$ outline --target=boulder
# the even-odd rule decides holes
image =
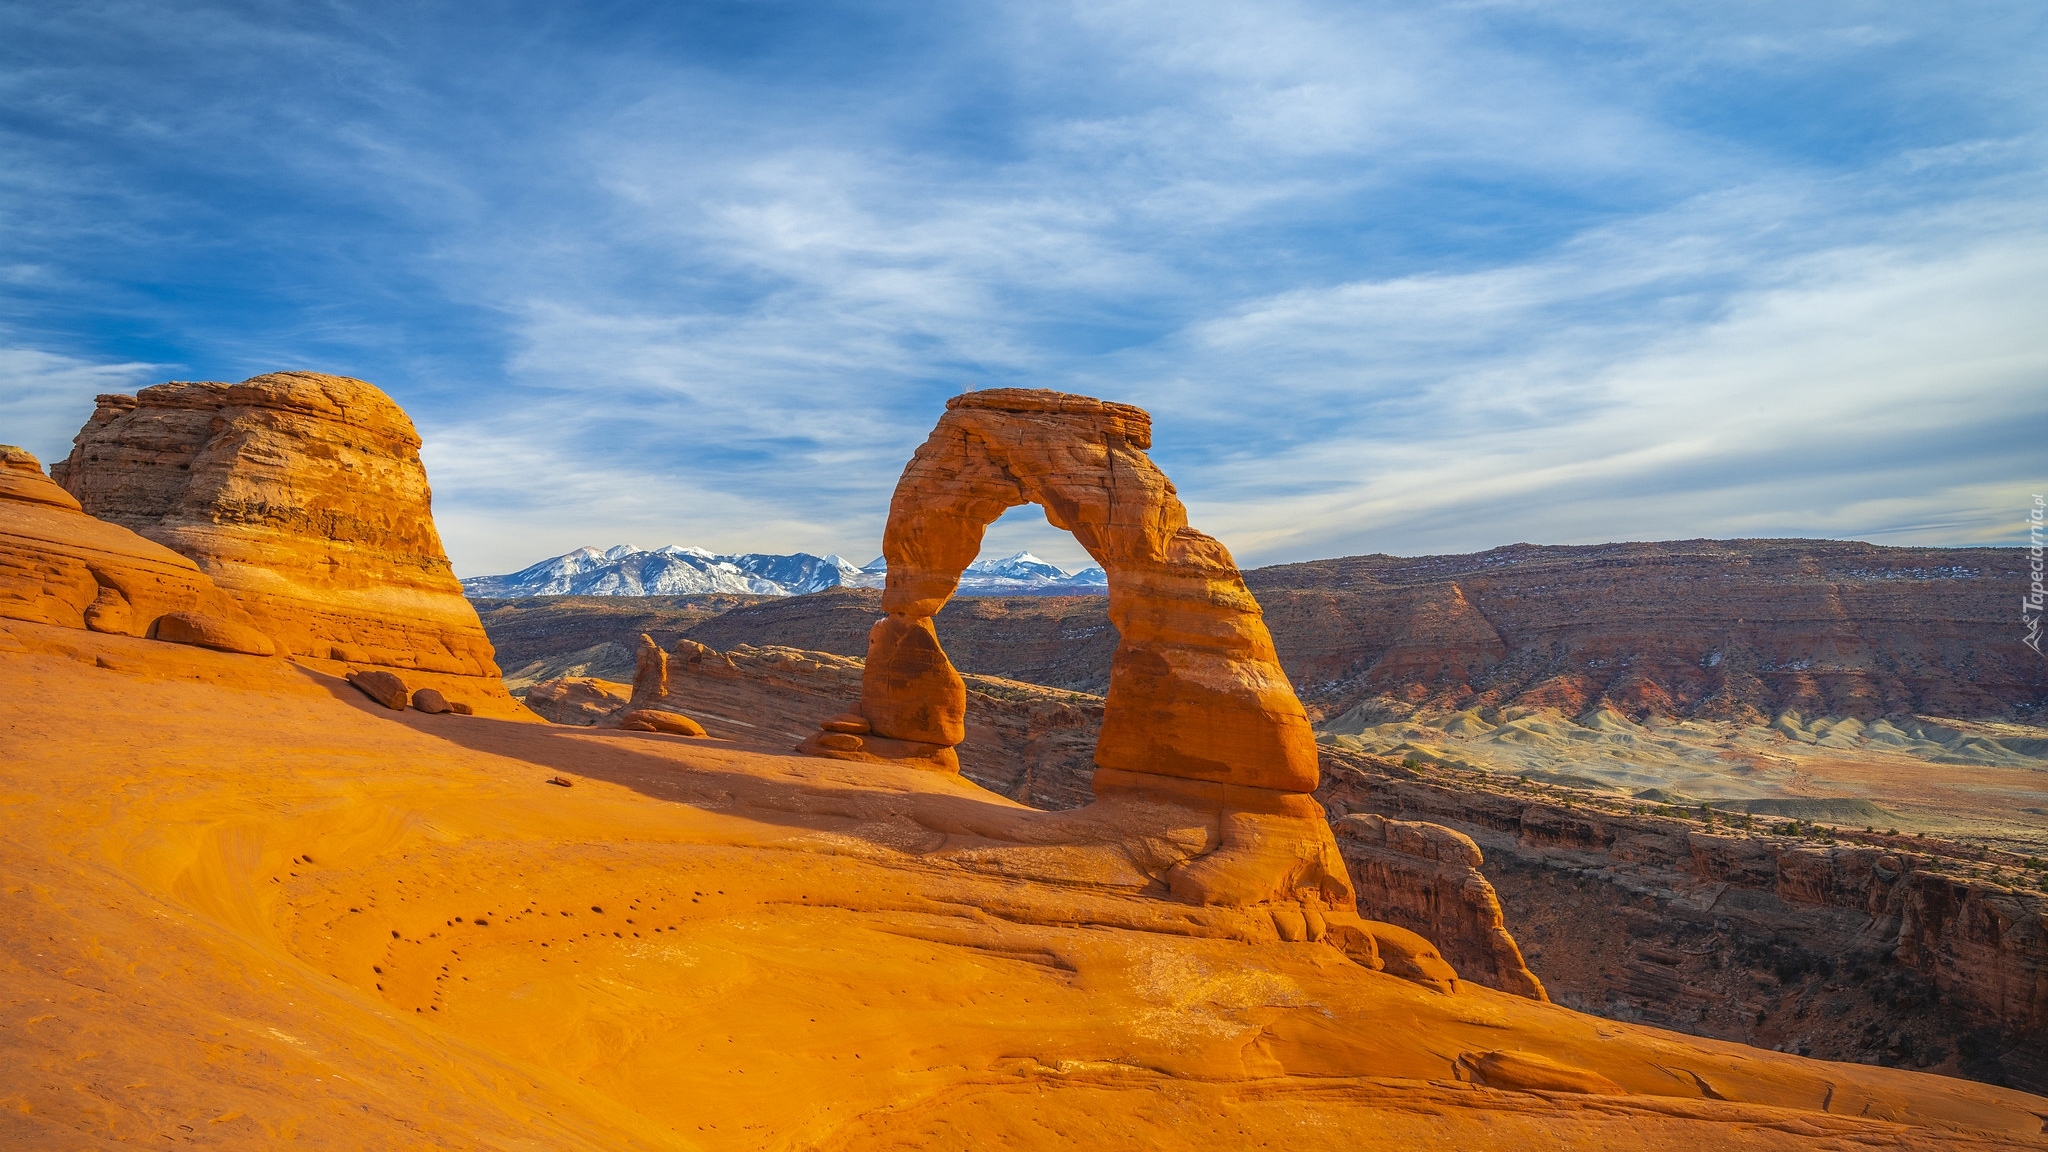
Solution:
[[[404,680],[394,672],[382,669],[366,669],[349,672],[347,681],[374,700],[388,708],[395,710],[404,710],[410,701],[411,693]]]
[[[154,637],[163,641],[188,644],[224,651],[261,656],[272,656],[277,648],[270,639],[252,626],[205,613],[180,611],[167,614],[157,621]]]
[[[360,380],[308,372],[278,372],[238,383],[174,382],[143,389],[134,396],[105,395],[53,476],[85,512],[140,534],[189,559],[251,616],[257,627],[302,657],[477,679],[479,694],[505,697],[491,647],[447,560],[431,515],[427,478],[418,453],[420,439],[404,412],[377,388]]]
[[[415,710],[429,714],[445,714],[452,711],[450,703],[439,690],[429,687],[425,687],[412,692],[412,705]]]
[[[660,709],[646,708],[626,712],[621,717],[620,727],[632,730],[651,731],[683,736],[702,737],[707,735],[706,730],[696,721],[685,715]]]

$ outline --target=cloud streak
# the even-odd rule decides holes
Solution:
[[[225,379],[290,365],[348,372],[384,385],[422,425],[442,529],[462,573],[503,571],[586,542],[873,554],[893,479],[948,395],[972,384],[1064,387],[1149,405],[1158,419],[1158,456],[1197,517],[1248,562],[1636,537],[1801,534],[1938,544],[2009,540],[2038,465],[2048,366],[2043,145],[2048,88],[2019,46],[2044,22],[2021,3],[1934,14],[1909,5],[1641,6],[1576,3],[985,6],[944,16],[855,3],[608,11],[331,5],[314,8],[112,6],[105,20],[7,9],[19,69],[0,81],[0,144],[20,160],[0,185],[14,250],[0,259],[0,414],[41,452],[91,410],[88,391],[162,372]],[[1079,562],[1079,550],[1027,513],[998,524],[989,546]]]

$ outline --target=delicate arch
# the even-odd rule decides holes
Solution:
[[[1012,506],[1038,503],[1052,524],[1070,532],[1108,574],[1110,619],[1120,632],[1097,752],[1095,790],[1167,788],[1181,792],[1229,790],[1231,804],[1259,806],[1257,792],[1291,794],[1311,792],[1317,784],[1316,747],[1306,714],[1279,664],[1261,612],[1224,546],[1190,527],[1172,485],[1149,459],[1150,417],[1136,407],[1044,390],[998,389],[957,395],[903,473],[892,498],[883,549],[888,566],[884,619],[872,628],[858,717],[839,718],[804,750],[849,758],[918,760],[957,771],[953,747],[964,739],[965,684],[940,647],[931,619],[956,590],[960,576],[979,553],[985,528]]]

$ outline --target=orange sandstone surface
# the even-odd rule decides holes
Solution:
[[[1907,1147],[2039,1146],[2048,1099],[1929,1075],[1813,1061],[1598,1019],[1459,981],[1447,991],[1368,966],[1328,941],[1291,940],[1284,909],[1175,902],[1145,871],[1160,841],[1216,835],[1188,813],[1128,796],[1114,817],[1034,812],[944,772],[796,755],[732,742],[386,710],[325,674],[280,661],[10,620],[0,623],[0,720],[9,835],[1,841],[0,1143],[55,1148],[186,1140],[222,1147],[876,1148],[975,1145],[1402,1147],[1795,1148],[1824,1140]]]
[[[1079,397],[1016,392],[957,400],[907,474],[889,525],[891,581],[854,712],[828,718],[802,754],[730,717],[710,737],[666,705],[690,677],[649,640],[623,721],[655,730],[547,725],[520,709],[464,715],[412,665],[222,651],[57,610],[85,586],[123,588],[119,555],[142,557],[204,597],[206,574],[101,532],[41,478],[11,458],[0,518],[19,562],[0,570],[0,803],[0,1144],[44,1149],[190,1142],[215,1147],[678,1149],[1007,1147],[1572,1148],[2044,1147],[2048,1099],[1986,1085],[1795,1057],[1595,1018],[1465,980],[1416,932],[1363,918],[1315,789],[1315,746],[1253,602],[1222,546],[1188,528],[1172,489],[1144,457],[1144,413]],[[1023,498],[1041,501],[1106,564],[1120,637],[1090,805],[1043,812],[985,790],[957,774],[962,686],[929,625],[989,519]],[[461,630],[342,611],[315,625],[249,571],[300,534],[172,531],[283,633],[459,638]],[[1345,831],[1359,860],[1418,838],[1449,877],[1470,882],[1471,843],[1436,828],[1352,818]],[[1444,925],[1498,929],[1498,905],[1477,900]],[[257,402],[206,427],[273,427]],[[1372,877],[1391,900],[1409,873],[1388,866]],[[225,563],[205,542],[232,539],[248,562]],[[278,452],[327,434],[301,426]],[[497,678],[442,670],[446,685]]]

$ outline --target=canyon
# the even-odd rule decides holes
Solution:
[[[1767,828],[1724,835],[1624,797],[1343,747],[1387,734],[1298,699],[1258,601],[1223,545],[1195,530],[1149,449],[1148,414],[1082,396],[998,388],[954,399],[898,485],[883,546],[890,570],[853,652],[691,638],[768,604],[617,606],[597,625],[522,601],[490,613],[533,639],[597,639],[520,665],[575,665],[509,695],[479,615],[452,590],[409,420],[364,381],[279,372],[236,384],[175,384],[104,399],[55,484],[18,449],[0,459],[0,768],[11,833],[1,844],[0,1140],[33,1147],[189,1142],[220,1146],[669,1148],[1264,1145],[1353,1148],[1362,1135],[1424,1149],[1501,1144],[1598,1148],[2043,1147],[2048,1099],[2009,1087],[1761,1048],[1573,1010],[1579,972],[1543,973],[1546,944],[1518,942],[1516,847],[1583,854],[1579,878],[1692,900],[1699,885],[1863,916],[1900,934],[1895,956],[1950,1002],[2016,1018],[2039,1009],[2024,860],[1915,841],[1813,850]],[[1033,501],[1103,563],[1109,596],[1017,606],[950,601],[989,521]],[[1053,685],[984,670],[1008,651],[1049,667],[1094,607],[1106,679]],[[1529,732],[1514,704],[1378,693],[1420,729],[1465,702],[1473,720],[1430,731]],[[984,646],[939,641],[951,619],[981,622]],[[1803,720],[1790,726],[1820,743],[1870,736]],[[839,627],[859,590],[819,598]]]
[[[1561,1002],[1604,1015],[1840,1058],[1927,1068],[2045,1088],[2034,1001],[1997,990],[2041,980],[2040,873],[2025,862],[2048,857],[2048,732],[2033,723],[2041,698],[2016,642],[1998,639],[1995,599],[2018,562],[2004,550],[1906,550],[1817,542],[1711,542],[1524,550],[1412,561],[1378,558],[1252,571],[1280,662],[1316,718],[1327,809],[1444,826],[1473,838],[1488,895],[1469,901],[1470,874],[1338,836],[1341,847],[1376,914],[1431,936],[1460,970],[1487,971],[1490,916],[1530,951],[1527,968]],[[1075,693],[1098,709],[1118,637],[1102,598],[952,599],[933,619],[948,656],[968,673]],[[1778,882],[1768,862],[1731,879],[1667,846],[1655,868],[1630,859],[1645,832],[1568,846],[1541,833],[1546,820],[1606,808],[1615,819],[1697,820],[1706,805],[1715,835],[1754,838],[1767,854],[1828,838],[1902,836],[1904,888],[1865,868],[1824,899]],[[873,590],[836,589],[784,601],[611,603],[608,608],[715,650],[771,645],[797,661],[858,658],[881,606]],[[962,772],[1000,792],[1029,772],[1038,807],[1085,801],[1089,737],[1062,735],[1066,755],[1023,762],[973,730],[994,702],[969,695]],[[486,602],[486,619],[525,655],[545,652],[587,615],[572,601]],[[1729,600],[1706,613],[1722,630],[1696,628],[1704,570],[1718,563],[1734,574],[1714,579]],[[1450,677],[1460,624],[1476,618],[1498,622]],[[1460,783],[1426,805],[1412,794],[1420,777]],[[1691,901],[1725,883],[1732,892],[1706,914]],[[1748,684],[1748,709],[1727,709],[1729,683]],[[612,673],[630,678],[624,644],[612,640]],[[1659,683],[1661,712],[1642,706],[1646,683]],[[1529,832],[1495,810],[1532,811]],[[1862,714],[1800,713],[1798,704]],[[1344,765],[1380,765],[1356,779]],[[1548,616],[1525,607],[1548,595]],[[1877,713],[1885,699],[1909,712]]]

